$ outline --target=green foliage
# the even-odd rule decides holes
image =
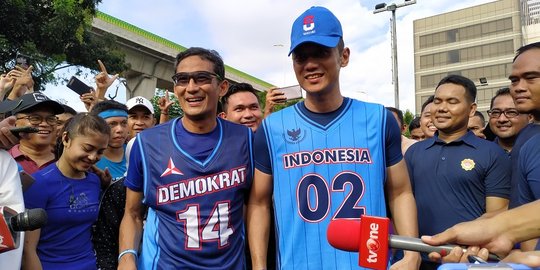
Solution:
[[[124,55],[116,47],[114,37],[106,34],[100,38],[91,33],[91,23],[96,11],[96,5],[102,0],[4,0],[0,6],[0,66],[0,73],[5,73],[12,69],[16,63],[15,59],[21,56],[26,57],[34,68],[33,75],[36,89],[43,90],[45,83],[58,83],[62,78],[53,73],[60,69],[72,66],[90,68],[98,71],[97,59],[103,60],[110,74],[118,73],[128,68],[124,60]]]
[[[158,104],[158,100],[166,94],[169,94],[169,97],[170,101],[174,102],[169,109],[169,119],[172,119],[183,116],[183,112],[175,95],[170,93],[166,90],[162,89],[158,89],[160,90],[157,90],[153,98],[150,100],[153,105],[155,113],[155,116],[159,122],[159,119],[161,114],[161,110],[159,108]]]
[[[413,113],[407,109],[404,114],[404,123],[406,127],[407,127],[403,133],[403,135],[407,137],[408,138],[410,138],[410,134],[408,128],[408,127],[410,123],[414,118],[415,117]]]

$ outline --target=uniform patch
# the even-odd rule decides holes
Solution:
[[[305,131],[301,131],[303,130],[299,128],[295,129],[294,128],[290,130],[285,131],[288,133],[283,135],[285,136],[284,137],[286,142],[291,144],[295,144],[299,143],[304,140],[305,136]]]
[[[465,171],[469,171],[475,168],[475,162],[471,159],[465,159],[461,161],[461,166]]]

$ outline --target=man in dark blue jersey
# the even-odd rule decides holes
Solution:
[[[350,50],[344,46],[342,29],[339,21],[327,8],[313,6],[297,18],[292,27],[290,51],[297,80],[306,93],[306,99],[292,107],[273,113],[263,121],[256,134],[255,143],[256,171],[247,209],[248,236],[254,269],[265,269],[270,205],[273,197],[275,213],[279,269],[354,269],[358,267],[358,254],[338,250],[331,247],[326,238],[328,224],[333,219],[360,219],[361,215],[386,216],[385,190],[387,192],[389,205],[397,232],[402,235],[417,237],[416,208],[400,146],[400,131],[392,115],[381,105],[363,102],[342,97],[339,83],[339,70],[348,65]],[[417,269],[419,261],[418,253],[405,252],[404,259],[394,264],[392,269]]]
[[[252,183],[252,157],[251,152],[252,132],[247,127],[216,118],[218,98],[227,92],[228,83],[224,78],[225,74],[223,61],[217,52],[201,48],[190,48],[177,55],[174,79],[174,91],[184,112],[184,116],[153,128],[147,129],[138,134],[131,150],[128,172],[125,184],[127,188],[125,213],[120,228],[120,242],[119,269],[133,269],[138,258],[138,269],[244,269],[244,238],[243,205]],[[144,204],[148,209],[142,244],[140,248]]]

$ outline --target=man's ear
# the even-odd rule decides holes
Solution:
[[[68,131],[64,131],[62,134],[62,144],[65,146],[67,146],[69,142],[70,138],[69,140],[69,136],[67,132]]]
[[[474,116],[477,109],[477,105],[475,102],[471,104],[471,109],[469,114],[469,118]]]
[[[219,112],[217,116],[223,119],[228,119],[226,117],[226,113],[224,112]]]
[[[350,49],[347,47],[345,47],[340,57],[340,66],[342,67],[346,67],[348,65],[350,54]]]
[[[229,82],[227,80],[223,80],[219,85],[220,89],[219,96],[221,97],[225,96],[226,92],[227,93],[229,86]]]

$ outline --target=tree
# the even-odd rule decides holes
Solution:
[[[129,68],[124,60],[124,54],[115,46],[115,38],[111,35],[107,34],[99,38],[90,32],[92,20],[96,12],[96,5],[102,0],[4,0],[0,6],[0,73],[6,73],[15,66],[17,59],[34,66],[33,76],[36,89],[43,90],[46,83],[59,83],[63,78],[53,72],[70,66],[85,67],[98,71],[97,59],[102,59],[111,73],[118,73]],[[82,69],[78,69],[76,73],[81,73]]]
[[[415,117],[413,113],[407,109],[404,114],[404,124],[406,128],[403,134],[405,136],[408,138],[410,138],[410,133],[408,127],[411,122],[414,118]]]

